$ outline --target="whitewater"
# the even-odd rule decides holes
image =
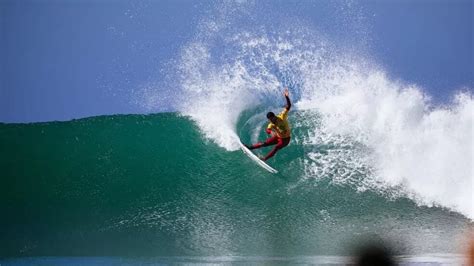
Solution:
[[[148,88],[141,98],[140,104],[152,111],[162,104],[159,99],[171,101],[180,113],[193,119],[206,138],[228,151],[237,150],[240,131],[237,125],[242,113],[248,110],[262,109],[258,115],[260,122],[250,129],[255,134],[251,141],[257,141],[257,133],[265,124],[264,111],[278,111],[284,103],[281,93],[283,87],[289,87],[295,109],[304,114],[293,126],[305,126],[305,136],[292,141],[309,147],[336,142],[353,147],[350,151],[337,151],[323,155],[314,150],[307,149],[301,159],[305,161],[303,179],[321,179],[329,173],[341,172],[331,177],[339,184],[353,186],[358,190],[372,189],[385,193],[388,198],[403,196],[409,197],[420,205],[445,207],[463,214],[470,219],[474,219],[473,192],[473,111],[472,88],[461,88],[442,104],[434,104],[424,88],[389,75],[365,47],[353,47],[348,43],[338,43],[325,34],[309,28],[298,20],[288,21],[283,25],[252,27],[243,23],[251,18],[251,4],[225,2],[213,11],[212,16],[201,20],[194,38],[183,46],[179,55],[173,62],[176,66],[170,74],[174,90],[170,100],[170,91],[159,91]],[[360,171],[364,172],[364,179],[354,180],[353,176]]]

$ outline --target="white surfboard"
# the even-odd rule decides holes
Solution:
[[[260,159],[239,141],[240,146],[242,150],[246,155],[260,166],[271,173],[278,173],[278,171],[273,168]]]

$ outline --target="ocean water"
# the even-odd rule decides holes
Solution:
[[[351,256],[351,246],[366,242],[374,242],[390,246],[394,253],[400,255],[433,254],[457,254],[463,250],[462,241],[473,222],[466,215],[440,205],[426,206],[402,193],[403,187],[380,189],[380,184],[372,185],[371,171],[351,161],[328,159],[328,164],[335,164],[321,173],[316,170],[318,161],[310,160],[310,154],[319,153],[323,158],[352,152],[358,146],[330,141],[311,145],[304,143],[310,129],[303,122],[307,113],[295,110],[290,118],[294,133],[292,143],[268,162],[281,172],[270,174],[255,164],[239,150],[228,150],[208,140],[191,118],[174,113],[164,113],[152,115],[128,115],[102,116],[64,122],[0,125],[2,179],[0,187],[0,208],[2,212],[0,223],[0,256],[4,258],[53,256],[58,257],[96,256],[143,257],[235,257],[289,258],[307,256]],[[237,125],[244,132],[252,132],[252,121],[260,121],[260,110],[247,111],[239,117]],[[251,141],[252,135],[242,134],[243,141]],[[264,124],[255,123],[263,130]]]
[[[352,265],[354,261],[352,257],[332,256],[308,256],[286,257],[265,257],[253,256],[249,257],[239,256],[220,256],[216,257],[165,257],[143,258],[103,257],[51,257],[29,258],[22,258],[1,260],[2,265],[14,266],[27,265],[46,265],[50,266],[61,265],[115,265],[119,266],[138,265],[236,265]],[[467,261],[461,256],[445,254],[428,254],[421,256],[414,257],[404,256],[395,257],[394,261],[400,265],[461,265]]]

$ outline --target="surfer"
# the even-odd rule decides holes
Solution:
[[[291,107],[291,102],[289,96],[288,88],[285,87],[284,94],[286,101],[286,105],[283,111],[276,116],[273,112],[268,112],[266,116],[269,121],[269,123],[266,129],[266,133],[272,136],[267,139],[263,142],[259,142],[250,146],[244,145],[251,150],[273,145],[276,146],[264,157],[259,158],[264,161],[274,156],[277,151],[285,147],[289,144],[290,140],[291,132],[290,127],[288,121],[288,113]]]

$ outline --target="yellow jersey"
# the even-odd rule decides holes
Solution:
[[[269,129],[273,129],[276,133],[277,137],[282,138],[286,138],[290,137],[291,133],[291,129],[289,124],[288,121],[288,110],[285,108],[281,113],[276,116],[278,121],[275,123],[270,122],[267,127]]]

